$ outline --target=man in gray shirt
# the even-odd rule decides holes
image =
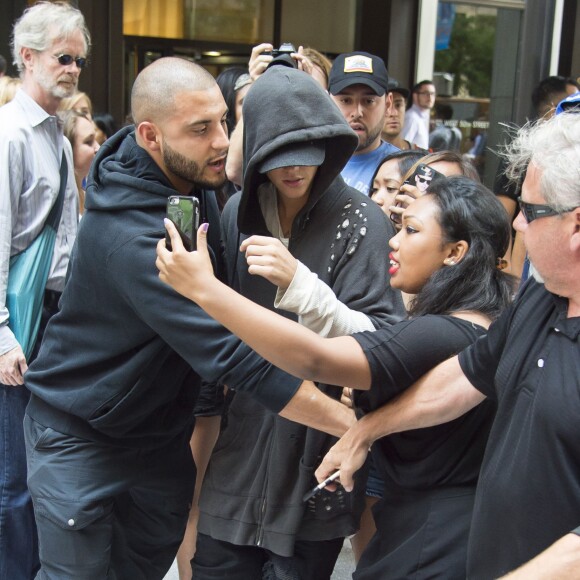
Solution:
[[[45,293],[42,320],[37,343],[51,314],[55,312],[64,283],[70,253],[77,233],[78,205],[70,143],[65,140],[56,112],[61,100],[74,94],[90,45],[90,36],[81,12],[67,5],[41,2],[26,10],[14,26],[13,45],[14,63],[20,72],[23,84],[13,101],[0,108],[0,384],[0,523],[0,580],[27,578],[33,577],[38,566],[37,543],[33,512],[26,484],[26,459],[23,439],[22,422],[29,394],[22,384],[28,361],[10,326],[10,314],[6,306],[6,296],[11,258],[26,250],[42,231],[59,194],[61,179],[61,164],[64,156],[68,166],[63,174],[67,176],[63,207],[58,227]]]

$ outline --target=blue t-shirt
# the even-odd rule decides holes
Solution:
[[[341,173],[344,180],[349,186],[353,187],[368,196],[371,185],[370,181],[382,159],[388,155],[400,151],[396,146],[386,142],[381,142],[381,145],[376,149],[372,151],[358,155],[353,155],[346,164]]]

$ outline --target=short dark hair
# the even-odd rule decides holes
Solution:
[[[382,165],[386,162],[394,159],[398,161],[398,166],[401,176],[404,176],[414,164],[424,157],[428,152],[422,149],[409,149],[407,150],[399,150],[384,157],[379,163],[369,183],[369,187],[372,191],[374,181]]]
[[[433,85],[434,87],[434,82],[431,80],[422,80],[413,86],[412,91],[413,94],[418,92],[423,86],[428,85]]]
[[[113,116],[109,113],[95,113],[93,116],[93,122],[105,135],[107,139],[117,132],[117,125],[115,120]]]
[[[555,105],[558,103],[552,103],[554,96],[566,92],[567,86],[572,85],[580,90],[580,85],[574,78],[561,76],[550,76],[540,81],[532,93],[532,103],[536,112],[539,112],[541,107],[545,105]]]
[[[463,310],[479,312],[495,320],[510,303],[515,286],[513,278],[498,269],[498,260],[502,258],[508,249],[511,233],[509,219],[502,204],[493,193],[480,183],[463,176],[453,176],[440,181],[430,187],[426,196],[431,196],[439,207],[437,218],[443,232],[442,244],[463,240],[470,244],[467,252],[460,262],[452,266],[444,266],[435,272],[412,301],[409,315],[414,316],[429,314],[447,314]]]

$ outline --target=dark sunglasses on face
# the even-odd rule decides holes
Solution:
[[[74,61],[79,69],[83,69],[87,64],[87,59],[82,57],[74,57],[70,55],[66,54],[62,54],[60,55],[56,55],[55,57],[61,65],[66,66],[70,65]]]
[[[527,223],[530,223],[535,220],[540,218],[558,215],[572,211],[577,208],[571,208],[558,211],[547,205],[538,204],[534,204],[523,201],[521,197],[518,197],[518,202],[522,213]]]

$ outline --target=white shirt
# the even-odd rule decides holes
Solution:
[[[51,290],[62,291],[71,250],[75,240],[78,226],[78,195],[76,189],[71,145],[63,136],[62,126],[57,117],[50,115],[20,88],[13,100],[0,108],[0,355],[16,347],[18,343],[8,326],[9,314],[6,308],[6,294],[10,258],[26,249],[41,232],[52,206],[57,198],[60,186],[60,166],[63,149],[68,163],[68,177],[62,214],[56,237],[53,258],[46,287]]]
[[[429,150],[429,131],[430,109],[424,109],[414,104],[405,112],[405,121],[402,133],[404,139],[417,146],[423,149]]]

